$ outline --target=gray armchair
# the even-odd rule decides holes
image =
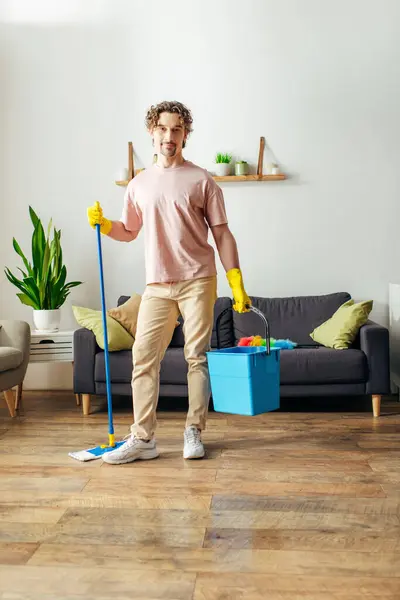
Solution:
[[[29,324],[23,321],[11,320],[0,320],[0,392],[3,391],[8,407],[11,416],[14,417],[22,395],[22,386],[29,361],[31,332]],[[17,396],[15,400],[12,388],[18,386]]]

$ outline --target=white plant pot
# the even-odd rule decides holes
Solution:
[[[216,163],[216,175],[219,176],[229,176],[231,173],[231,164],[229,163]]]
[[[51,310],[33,310],[33,320],[34,326],[37,331],[50,332],[54,332],[59,330],[60,321],[61,317],[61,313],[60,309],[55,309]]]

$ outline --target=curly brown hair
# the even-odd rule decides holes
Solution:
[[[181,122],[185,129],[187,135],[189,135],[193,130],[192,126],[193,122],[191,111],[182,103],[175,101],[164,101],[156,105],[153,105],[148,109],[145,120],[146,127],[149,130],[157,126],[160,114],[164,112],[175,113],[179,115]]]

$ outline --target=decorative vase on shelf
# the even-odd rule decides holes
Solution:
[[[61,315],[61,309],[43,310],[37,310],[33,309],[33,323],[36,331],[50,332],[54,332],[59,330]]]
[[[278,165],[275,162],[272,166],[271,173],[273,175],[278,175],[280,174],[280,170]]]
[[[244,176],[249,174],[249,166],[247,162],[245,161],[239,161],[235,163],[235,175],[238,176]]]
[[[277,175],[281,174],[280,169],[277,163],[270,163],[267,167],[267,174],[270,175]]]

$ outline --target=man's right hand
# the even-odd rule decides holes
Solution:
[[[107,219],[103,215],[103,211],[98,201],[96,201],[94,205],[87,209],[88,222],[93,229],[98,223],[100,226],[100,232],[106,236],[111,231],[112,225],[112,221]]]

